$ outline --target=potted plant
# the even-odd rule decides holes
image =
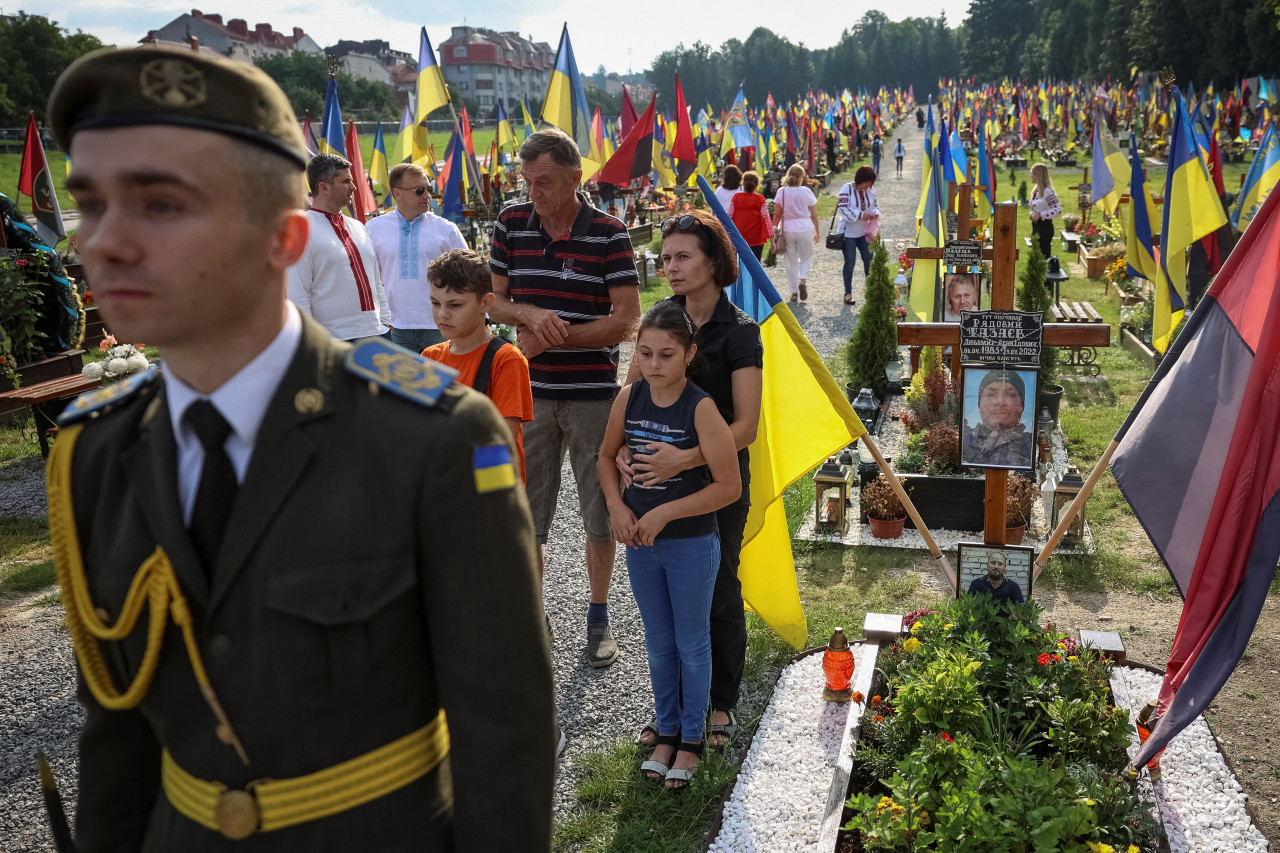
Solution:
[[[906,517],[906,511],[901,501],[883,473],[875,479],[860,488],[860,504],[862,511],[866,514],[873,537],[881,539],[895,539],[901,537]],[[898,478],[899,483],[904,483],[903,478]]]
[[[1021,544],[1026,527],[1029,523],[1034,502],[1040,495],[1040,491],[1032,478],[1016,473],[1011,473],[1006,480],[1006,500],[1005,517],[1006,535],[1005,540],[1007,544],[1016,545]]]

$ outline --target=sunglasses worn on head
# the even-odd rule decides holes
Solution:
[[[422,196],[428,188],[426,185],[422,185],[415,188],[396,187],[393,189],[398,189],[402,191],[412,192],[418,196]]]
[[[674,230],[685,232],[690,230],[696,226],[700,226],[701,222],[698,218],[692,215],[687,214],[677,217],[670,217],[664,220],[660,226],[660,231],[664,236]]]

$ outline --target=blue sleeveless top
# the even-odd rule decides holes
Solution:
[[[652,401],[648,382],[642,379],[632,384],[624,418],[624,438],[633,455],[646,452],[647,444],[662,441],[680,449],[689,449],[699,445],[695,424],[695,410],[698,403],[709,395],[692,382],[687,381],[681,396],[669,407],[659,407]],[[697,492],[711,482],[709,469],[704,465],[683,472],[670,479],[654,485],[634,484],[623,491],[624,503],[640,518],[653,508]],[[691,538],[717,532],[715,513],[672,520],[666,525],[656,538]]]

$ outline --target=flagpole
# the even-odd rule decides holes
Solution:
[[[1085,503],[1107,466],[1118,445],[1118,441],[1113,440],[1104,452],[1075,498],[1067,509],[1035,562],[1032,577],[1033,582],[1042,572],[1051,553],[1062,540],[1075,517],[1082,510]]]
[[[865,433],[859,437],[873,457],[922,537],[930,553],[947,579],[950,586],[953,590],[957,588],[957,579],[945,555],[940,549],[893,470],[871,438],[870,433]]]

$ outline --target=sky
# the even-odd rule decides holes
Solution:
[[[556,47],[563,24],[567,22],[580,73],[593,73],[600,64],[610,71],[645,70],[657,54],[682,42],[688,46],[700,40],[716,47],[732,36],[743,40],[760,24],[789,39],[817,49],[830,46],[869,9],[880,9],[891,19],[932,16],[944,11],[953,27],[966,16],[970,0],[879,0],[824,7],[822,14],[778,15],[786,6],[763,0],[741,0],[728,6],[717,3],[684,4],[668,25],[656,25],[660,3],[648,6],[649,12],[634,13],[636,6],[627,2],[586,2],[579,0],[475,0],[469,3],[428,3],[399,0],[335,2],[328,0],[197,0],[185,4],[152,0],[29,0],[28,4],[1,7],[9,15],[19,10],[47,16],[72,32],[78,28],[118,46],[133,45],[150,30],[159,28],[192,9],[221,14],[224,21],[242,17],[251,26],[269,22],[275,30],[289,34],[296,25],[324,47],[343,39],[385,39],[394,48],[418,55],[418,29],[425,25],[433,47],[448,38],[452,26],[463,24],[503,31],[515,31]]]

